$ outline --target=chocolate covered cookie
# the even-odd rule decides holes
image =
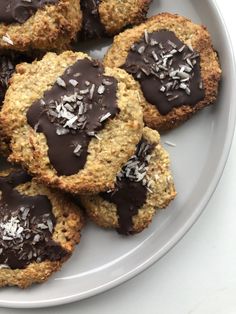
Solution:
[[[95,193],[106,190],[114,186],[116,174],[130,156],[134,153],[136,145],[140,139],[143,125],[141,105],[143,99],[137,83],[124,70],[106,68],[86,55],[81,53],[66,52],[59,55],[49,53],[41,60],[30,65],[25,63],[19,66],[7,92],[0,118],[4,131],[11,139],[12,154],[10,156],[11,161],[21,163],[40,180],[45,183],[72,193]]]
[[[34,283],[44,282],[52,274],[60,269],[62,265],[71,255],[75,246],[80,240],[80,232],[84,222],[84,218],[78,208],[64,196],[58,192],[53,191],[35,182],[27,173],[22,170],[16,169],[11,169],[0,173],[0,191],[1,195],[0,208],[0,286],[17,286],[24,288]]]
[[[221,70],[217,54],[213,48],[210,36],[205,27],[193,23],[189,20],[183,17],[167,13],[163,13],[151,18],[145,23],[132,29],[125,31],[116,37],[112,46],[105,57],[104,64],[111,67],[120,67],[124,69],[134,77],[140,84],[146,103],[144,107],[144,118],[146,125],[161,131],[170,129],[177,126],[182,122],[188,119],[192,114],[213,103],[216,99],[218,92],[219,83],[221,76]]]
[[[41,50],[57,50],[62,49],[70,43],[75,37],[81,26],[82,21],[82,17],[79,0],[33,0],[29,1],[21,0],[2,0],[0,3],[0,49],[5,49],[18,51]]]
[[[125,1],[115,0],[81,0],[81,8],[83,15],[83,20],[81,33],[79,34],[83,39],[87,39],[107,37],[113,36],[123,30],[124,28],[139,24],[145,20],[146,16],[151,0],[129,0]]]
[[[117,174],[115,188],[109,191],[95,195],[81,196],[80,199],[89,217],[97,224],[106,228],[116,228],[119,233],[127,235],[140,232],[150,224],[154,216],[157,209],[164,208],[173,200],[176,194],[172,176],[170,170],[170,163],[168,154],[162,147],[160,143],[160,136],[157,132],[148,128],[144,128],[143,135],[139,143],[136,148],[136,152],[123,167],[121,171]]]

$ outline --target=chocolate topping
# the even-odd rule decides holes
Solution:
[[[0,208],[0,268],[6,268],[17,269],[24,268],[33,261],[40,262],[46,260],[56,261],[64,257],[68,254],[62,247],[52,240],[52,235],[56,221],[52,211],[51,203],[47,197],[42,195],[32,196],[24,195],[18,192],[15,188],[20,185],[30,181],[32,178],[23,171],[18,170],[5,177],[0,177],[0,193],[1,193]]]
[[[99,7],[100,0],[81,0],[81,9],[83,13],[83,21],[81,33],[82,38],[85,39],[101,38],[105,36],[106,34],[105,28],[100,19],[98,7]]]
[[[123,67],[127,72],[133,75],[136,80],[140,82],[143,93],[147,101],[151,104],[155,106],[162,115],[166,115],[175,107],[186,105],[194,106],[205,97],[205,94],[201,78],[200,59],[199,54],[190,47],[186,45],[177,38],[173,32],[165,30],[162,30],[151,33],[146,32],[139,42],[134,44],[129,52],[125,63]]]
[[[86,58],[77,62],[66,70],[62,76],[58,78],[56,82],[50,90],[45,92],[43,98],[33,103],[27,113],[28,122],[37,132],[41,132],[46,136],[48,147],[48,155],[51,163],[59,175],[73,175],[83,168],[86,162],[88,153],[88,146],[92,137],[98,137],[95,132],[102,129],[109,118],[113,118],[119,111],[116,98],[117,82],[113,77],[103,76],[104,68],[99,64]]]
[[[10,52],[6,55],[0,55],[0,107],[4,99],[5,95],[5,94],[9,84],[9,80],[15,71],[15,69],[16,65],[22,62],[31,62],[32,58],[29,57],[22,54],[15,53],[11,52]]]
[[[121,234],[128,235],[133,233],[133,224],[132,220],[133,216],[137,215],[139,210],[144,204],[146,200],[148,188],[148,182],[146,177],[146,173],[148,166],[151,154],[155,147],[153,144],[149,144],[143,137],[137,146],[135,155],[131,157],[122,169],[122,170],[117,176],[115,189],[114,190],[99,194],[103,197],[103,198],[117,206],[117,212],[119,219],[119,227],[117,231]]]
[[[17,23],[23,24],[26,21],[33,15],[34,15],[37,10],[45,6],[45,5],[54,4],[58,2],[58,0],[1,0],[0,3],[0,23],[10,24]]]

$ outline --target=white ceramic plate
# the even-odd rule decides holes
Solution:
[[[175,143],[176,147],[166,147],[172,158],[172,167],[175,179],[178,196],[168,209],[158,213],[149,229],[138,235],[127,238],[119,236],[116,232],[102,230],[92,225],[88,225],[83,235],[81,243],[72,258],[65,265],[62,270],[44,284],[35,286],[26,290],[21,290],[14,288],[2,289],[0,295],[0,306],[13,307],[43,307],[67,303],[89,297],[116,286],[136,275],[156,261],[178,242],[196,220],[206,205],[216,187],[224,168],[229,151],[234,130],[235,116],[235,68],[232,50],[226,29],[219,12],[212,0],[153,0],[150,15],[163,11],[175,12],[188,17],[196,22],[205,24],[211,32],[215,46],[219,53],[223,70],[223,80],[218,103],[214,106],[203,111],[179,128],[166,134],[162,139],[163,143],[168,140]],[[90,52],[94,57],[101,57],[109,42],[97,45],[93,43],[79,48]]]

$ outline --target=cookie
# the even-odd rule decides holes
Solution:
[[[151,0],[129,0],[125,1],[115,0],[81,0],[81,9],[83,13],[83,18],[82,29],[80,34],[80,38],[87,39],[107,37],[113,36],[121,31],[125,28],[129,27],[132,25],[138,25],[146,19],[146,16]]]
[[[2,106],[3,102],[7,88],[8,88],[10,79],[14,72],[15,72],[15,68],[17,64],[24,62],[31,62],[35,59],[32,55],[30,56],[22,53],[18,53],[10,51],[6,53],[0,54],[0,109]],[[9,155],[9,141],[0,126],[0,151],[2,155],[7,156]]]
[[[114,186],[116,174],[127,160],[134,153],[136,145],[141,138],[143,125],[142,109],[140,104],[143,100],[139,87],[135,80],[123,70],[106,68],[86,55],[81,53],[68,52],[57,55],[49,52],[41,61],[35,62],[31,65],[24,63],[17,67],[17,73],[13,77],[5,98],[4,105],[0,115],[0,120],[5,133],[11,138],[11,145],[12,153],[10,157],[11,162],[21,163],[42,182],[72,193],[98,193],[109,189]]]
[[[52,274],[60,269],[63,264],[71,255],[76,245],[80,240],[80,232],[84,224],[84,220],[83,216],[78,208],[64,196],[58,192],[53,191],[37,183],[27,173],[20,169],[11,169],[0,173],[0,189],[1,193],[0,208],[0,286],[17,286],[24,289],[34,283],[38,283],[46,281]]]
[[[114,67],[120,67],[124,69],[129,73],[139,82],[146,101],[144,108],[144,119],[147,126],[162,131],[174,128],[201,109],[215,102],[218,92],[219,83],[221,76],[221,70],[217,54],[213,48],[210,36],[207,30],[204,26],[198,25],[183,17],[167,13],[163,13],[151,18],[145,23],[132,29],[125,31],[116,37],[112,46],[105,57],[104,62],[105,66]]]
[[[170,163],[168,154],[162,147],[160,143],[160,137],[158,132],[145,127],[143,133],[142,139],[137,146],[135,154],[128,161],[117,175],[115,189],[96,195],[81,196],[80,199],[89,217],[98,225],[107,228],[116,228],[119,233],[127,235],[140,232],[149,226],[155,214],[157,209],[164,208],[175,198],[176,193],[172,176],[170,170]]]
[[[28,51],[33,49],[50,51],[63,49],[75,38],[77,33],[80,29],[82,22],[82,17],[79,0],[34,0],[30,1],[18,0],[14,0],[10,2],[6,1],[1,1],[0,6],[0,49],[5,49],[19,51]]]

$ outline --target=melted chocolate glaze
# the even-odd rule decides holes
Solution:
[[[119,228],[116,230],[121,234],[128,235],[133,233],[133,223],[132,218],[138,214],[138,210],[145,204],[147,196],[147,182],[144,181],[148,164],[148,157],[154,149],[154,145],[150,144],[143,137],[137,146],[135,156],[133,156],[123,168],[121,172],[117,176],[116,185],[114,190],[103,193],[99,193],[104,199],[110,202],[115,204],[117,208],[117,212],[119,219]]]
[[[40,262],[46,260],[57,261],[69,254],[62,248],[62,247],[52,240],[52,234],[56,221],[52,211],[52,207],[49,199],[45,196],[40,195],[34,196],[28,196],[20,194],[15,188],[20,185],[30,181],[31,177],[23,171],[18,170],[5,177],[0,177],[0,191],[1,195],[0,206],[0,263],[5,267],[13,269],[19,269],[24,268],[33,261]]]
[[[162,30],[151,33],[146,32],[142,39],[133,45],[130,50],[123,68],[129,73],[133,75],[136,80],[140,83],[144,96],[149,103],[155,106],[162,115],[166,115],[175,107],[186,105],[194,106],[205,97],[205,94],[201,78],[200,60],[200,56],[189,47],[179,40],[173,32],[165,30]]]
[[[80,36],[84,39],[86,39],[101,38],[106,36],[106,33],[104,25],[102,24],[100,19],[98,7],[99,7],[100,0],[81,0],[81,9],[83,13],[83,19],[82,28]]]
[[[32,0],[28,1],[24,0],[1,0],[0,3],[0,23],[10,24],[17,23],[23,24],[25,22],[33,15],[34,15],[37,10],[45,6],[45,5],[54,4],[58,2],[58,0]]]
[[[49,91],[46,91],[43,98],[35,102],[29,109],[27,115],[28,122],[37,132],[41,132],[47,137],[48,151],[48,155],[51,163],[59,175],[73,175],[83,168],[86,162],[88,153],[88,146],[92,137],[100,130],[104,127],[105,121],[109,118],[113,118],[119,111],[116,99],[117,82],[113,77],[103,76],[104,69],[99,63],[87,59],[77,61],[73,66],[69,67]],[[69,122],[74,119],[78,119],[73,123]]]
[[[9,52],[8,54],[0,55],[0,107],[4,99],[6,91],[9,85],[9,80],[15,71],[15,68],[17,64],[24,62],[30,62],[34,59],[19,53]]]

